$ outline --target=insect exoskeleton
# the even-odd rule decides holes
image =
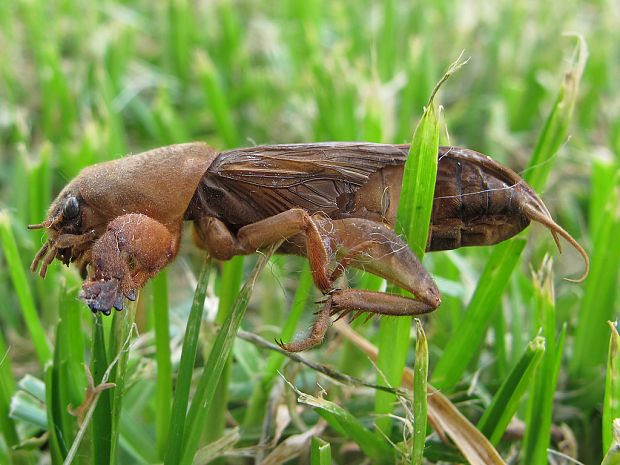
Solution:
[[[79,296],[95,313],[123,309],[123,296],[134,300],[136,291],[174,259],[177,254],[183,220],[194,222],[194,241],[217,259],[226,260],[234,256],[254,253],[258,249],[285,239],[278,252],[307,256],[316,286],[327,296],[308,338],[281,346],[290,351],[304,350],[321,342],[332,314],[360,314],[415,315],[433,311],[442,303],[435,283],[403,239],[394,233],[404,166],[410,146],[356,142],[331,142],[325,143],[261,146],[218,152],[202,142],[174,145],[87,167],[63,189],[49,209],[47,219],[30,229],[45,228],[49,237],[32,262],[31,269],[44,277],[49,264],[56,258],[66,264],[76,263],[85,279]],[[510,238],[535,221],[550,229],[558,245],[561,235],[583,255],[587,267],[580,281],[588,274],[589,260],[583,248],[554,221],[537,193],[515,172],[483,154],[457,147],[439,147],[438,170],[427,251],[494,244]],[[361,290],[335,288],[334,282],[349,265],[364,269],[408,290],[414,298]]]

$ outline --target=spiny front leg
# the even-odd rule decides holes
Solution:
[[[135,299],[136,291],[145,284],[148,279],[154,276],[174,258],[178,250],[180,225],[174,228],[174,233],[161,223],[143,214],[126,214],[116,218],[109,223],[106,231],[95,243],[92,249],[91,263],[92,269],[88,280],[84,282],[79,296],[90,308],[93,312],[101,311],[107,315],[113,307],[120,311],[123,307],[123,295],[131,300]]]

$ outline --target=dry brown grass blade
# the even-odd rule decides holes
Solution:
[[[313,436],[319,436],[325,429],[328,423],[324,421],[319,421],[314,427],[302,433],[290,436],[276,447],[265,459],[260,462],[260,465],[277,465],[299,457],[303,453],[308,449],[311,440]]]
[[[429,384],[428,389],[428,420],[442,437],[444,433],[450,437],[469,462],[473,465],[506,465],[502,458],[485,436],[459,412],[446,396]],[[376,347],[353,330],[343,320],[334,324],[334,328],[363,352],[376,363],[378,351]],[[411,369],[405,367],[402,380],[403,386],[412,389],[414,375]]]

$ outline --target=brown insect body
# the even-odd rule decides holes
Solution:
[[[123,308],[122,295],[134,299],[136,290],[168,264],[177,254],[183,219],[194,221],[194,240],[219,260],[250,252],[286,237],[280,251],[308,256],[316,286],[329,297],[306,340],[282,345],[289,350],[303,350],[318,343],[324,335],[331,314],[354,311],[396,315],[427,313],[441,304],[437,287],[408,246],[393,231],[401,190],[403,168],[409,147],[405,145],[338,142],[328,143],[264,146],[233,150],[219,153],[203,143],[175,145],[85,168],[59,195],[48,211],[48,220],[31,228],[47,228],[49,238],[30,265],[34,272],[42,260],[40,275],[44,277],[48,265],[55,257],[67,264],[75,262],[87,278],[80,296],[94,312]],[[549,228],[555,236],[562,235],[587,258],[586,254],[573,238],[554,222],[537,194],[513,171],[480,153],[454,147],[440,147],[436,188],[427,251],[458,248],[462,246],[495,244],[516,235],[534,219]],[[348,265],[365,269],[409,290],[417,299],[359,290],[334,290],[333,283]],[[329,265],[339,262],[330,274]]]
[[[338,143],[329,143],[262,146],[221,152],[203,178],[186,213],[186,219],[193,220],[204,216],[218,218],[232,231],[293,208],[303,208],[311,214],[322,214],[332,219],[355,217],[378,221],[394,228],[400,197],[404,164],[410,145]],[[465,246],[493,245],[514,236],[527,227],[533,218],[579,247],[571,237],[555,223],[537,193],[513,171],[489,157],[473,151],[456,147],[440,147],[435,195],[427,251],[449,250]]]
[[[85,278],[88,264],[94,265],[90,279],[83,284],[92,291],[81,295],[94,312],[99,310],[109,313],[110,307],[122,308],[122,294],[133,300],[136,290],[174,258],[178,250],[184,212],[203,174],[217,156],[217,152],[205,144],[190,143],[164,147],[124,158],[86,167],[60,193],[50,207],[47,221],[29,228],[46,227],[49,237],[30,267],[34,272],[42,260],[40,275],[45,278],[47,267],[56,257],[66,264],[74,261]],[[129,270],[129,263],[120,255],[129,255],[138,265],[135,270]],[[121,274],[125,278],[121,286],[118,279]],[[75,214],[67,214],[75,204]],[[167,241],[165,249],[161,249],[161,241]]]

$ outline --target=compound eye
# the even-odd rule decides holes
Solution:
[[[77,199],[74,197],[69,197],[65,202],[62,213],[64,220],[71,220],[77,217],[79,213],[79,205]]]

